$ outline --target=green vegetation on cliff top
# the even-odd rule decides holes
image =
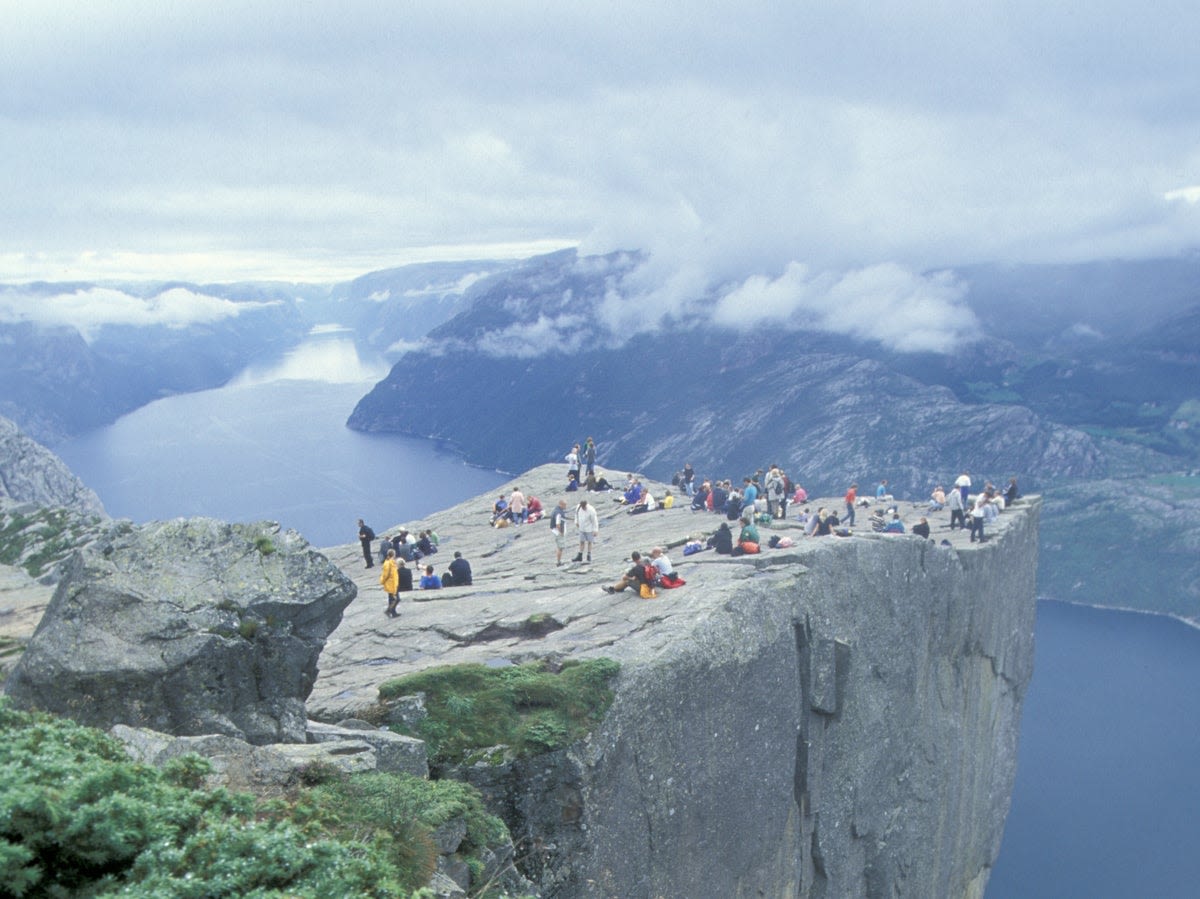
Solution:
[[[609,687],[620,666],[609,658],[567,661],[556,671],[545,661],[495,668],[474,664],[436,667],[385,682],[379,689],[382,700],[425,692],[428,715],[412,735],[425,739],[432,762],[453,764],[471,760],[474,753],[504,744],[514,756],[521,757],[563,748],[584,737],[602,719],[614,697]]]

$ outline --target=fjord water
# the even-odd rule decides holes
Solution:
[[[1200,631],[1164,617],[1042,601],[1038,607],[1035,671],[1023,708],[1017,780],[1001,853],[987,890],[988,899],[1151,897],[1165,899],[1200,896],[1200,763]]]
[[[334,338],[309,341],[270,371],[249,373],[228,387],[164,398],[121,418],[113,424],[53,448],[78,476],[99,495],[110,515],[140,522],[186,516],[209,516],[231,521],[272,520],[300,532],[317,547],[355,542],[360,517],[382,534],[384,528],[418,518],[489,490],[506,479],[503,474],[465,464],[458,455],[432,441],[391,435],[370,435],[349,430],[344,424],[357,401],[374,383],[361,378],[378,370],[361,364],[350,342]],[[294,380],[305,373],[310,380]]]
[[[1017,781],[1000,857],[987,889],[988,899],[1200,896],[1200,854],[1196,853],[1200,787],[1200,633],[1169,619],[1044,602],[1039,604],[1035,672],[1024,706]],[[77,475],[98,492],[110,514],[139,521],[201,514],[234,521],[277,520],[322,548],[354,541],[358,516],[379,530],[493,490],[506,476],[464,464],[456,455],[428,440],[356,433],[343,426],[354,404],[378,375],[378,367],[364,365],[346,341],[327,336],[305,344],[271,371],[250,373],[228,388],[162,399],[100,430],[55,448]]]

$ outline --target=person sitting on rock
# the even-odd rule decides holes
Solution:
[[[838,516],[829,510],[823,509],[818,512],[817,521],[817,525],[813,534],[815,536],[831,536],[834,530],[840,523]]]
[[[633,478],[628,487],[621,498],[617,501],[623,504],[633,506],[639,502],[646,490],[638,479]]]
[[[421,578],[419,584],[420,589],[425,590],[442,588],[442,581],[434,571],[434,565],[430,564],[425,567],[423,576]]]
[[[760,536],[752,518],[743,518],[742,525],[737,541],[739,545],[748,542],[756,544],[760,544]]]
[[[437,552],[437,547],[433,542],[428,531],[422,531],[420,536],[417,541],[417,550],[424,556],[428,556]]]
[[[889,490],[887,479],[882,479],[876,489],[875,496],[876,502],[885,503],[889,503],[894,501],[894,497]]]
[[[1011,506],[1014,501],[1020,496],[1016,477],[1011,477],[1004,493],[1005,507]]]
[[[905,533],[905,528],[903,523],[900,518],[898,511],[893,511],[892,516],[883,529],[885,533]]]
[[[494,504],[492,512],[491,523],[495,526],[497,522],[503,519],[511,519],[511,515],[509,511],[507,500],[502,494]]]
[[[705,511],[707,500],[711,489],[711,485],[709,481],[705,480],[695,491],[692,498],[691,507],[692,511]]]
[[[683,586],[685,582],[677,574],[669,558],[662,547],[654,547],[650,552],[651,564],[657,571],[657,585],[667,588],[672,588]]]
[[[887,525],[887,520],[884,515],[883,510],[877,508],[872,513],[869,519],[869,522],[874,532],[883,532]]]
[[[471,586],[473,582],[472,570],[469,562],[463,557],[461,551],[456,551],[453,559],[449,566],[449,570],[453,577],[454,586]]]
[[[539,498],[531,495],[527,501],[527,506],[526,523],[532,523],[538,521],[543,516],[544,512],[542,504]]]
[[[631,555],[630,560],[632,564],[620,580],[611,585],[606,585],[601,589],[610,594],[621,592],[630,587],[640,590],[641,584],[648,584],[653,585],[653,573],[646,571],[650,566],[643,562],[640,552],[634,551]]]
[[[658,503],[648,488],[644,488],[638,500],[633,503],[632,507],[628,510],[628,514],[635,514],[654,511],[658,508]]]
[[[933,512],[940,511],[945,507],[946,501],[946,495],[943,487],[940,484],[936,486],[931,494],[928,511]]]
[[[598,475],[594,472],[588,474],[586,484],[586,489],[591,492],[603,492],[612,490],[613,488],[610,482],[604,477],[602,473]]]
[[[720,514],[724,514],[725,510],[726,502],[730,493],[728,485],[728,481],[722,482],[718,481],[714,486],[710,494],[711,502],[711,511]]]
[[[727,522],[722,522],[713,536],[709,538],[708,545],[714,549],[718,554],[723,554],[728,555],[732,554],[733,544],[733,537],[732,532]]]
[[[918,523],[912,526],[912,533],[925,539],[930,539],[930,527],[925,517],[921,517]]]
[[[726,518],[731,521],[737,521],[741,516],[743,509],[743,496],[738,490],[734,489],[729,494],[724,503],[724,507]],[[748,507],[752,513],[753,510],[753,504]]]
[[[414,586],[412,569],[407,567],[404,559],[400,558],[397,562],[398,576],[399,584],[397,592],[411,592]]]

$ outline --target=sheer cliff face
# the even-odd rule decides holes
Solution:
[[[796,565],[768,571],[745,584],[686,638],[646,658],[626,660],[617,699],[584,764],[584,803],[590,850],[573,865],[573,880],[561,895],[818,896],[981,896],[999,847],[1013,783],[1022,697],[1032,672],[1038,503],[1008,514],[1006,533],[985,545],[960,551],[917,540],[855,539],[811,542]]]

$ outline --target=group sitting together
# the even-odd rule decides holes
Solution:
[[[507,499],[502,493],[493,506],[491,522],[494,527],[505,527],[511,524],[520,524],[537,522],[543,516],[543,507],[541,501],[535,496],[525,497],[519,488],[515,487]]]
[[[615,502],[628,506],[628,515],[672,508],[674,503],[674,498],[670,491],[666,491],[662,501],[656,500],[649,489],[638,477],[631,473],[628,477],[626,490]]]
[[[408,562],[415,562],[424,557],[437,553],[439,537],[433,530],[422,531],[415,535],[402,528],[394,536],[382,538],[379,547],[379,554],[381,558],[386,558],[388,552],[393,550],[398,559]]]

